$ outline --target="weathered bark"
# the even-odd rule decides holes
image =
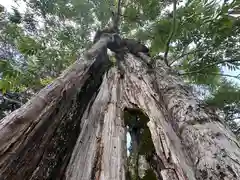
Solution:
[[[144,61],[140,61],[135,57],[128,54],[124,65],[124,61],[121,61],[125,71],[124,80],[118,80],[116,73],[108,77],[108,83],[114,84],[114,88],[109,86],[104,90],[107,92],[114,92],[119,90],[118,96],[111,96],[113,102],[119,102],[111,112],[119,116],[118,112],[123,111],[125,107],[132,108],[139,108],[148,116],[150,120],[148,124],[155,147],[156,154],[150,157],[150,167],[155,168],[156,176],[160,179],[168,180],[181,179],[238,179],[240,174],[238,161],[240,156],[239,151],[239,147],[233,135],[221,123],[216,117],[208,113],[207,109],[199,107],[200,105],[190,91],[185,90],[185,86],[180,79],[177,79],[176,76],[163,65],[157,68],[157,72],[148,73],[148,71],[143,64]],[[101,179],[126,179],[120,173],[115,176],[109,174],[113,171],[118,172],[124,170],[124,164],[120,165],[119,162],[125,163],[123,152],[118,155],[119,160],[117,164],[115,158],[111,158],[111,154],[104,153],[102,149],[109,148],[113,150],[113,147],[106,144],[102,146],[97,146],[97,141],[93,138],[94,142],[90,139],[88,143],[83,146],[77,145],[79,149],[74,152],[78,154],[73,154],[67,175],[74,179],[89,179],[98,177]],[[84,146],[90,146],[91,143],[94,147],[89,149],[90,157],[98,157],[97,163],[93,160],[85,165],[82,160],[77,160],[76,156],[81,158],[86,157],[86,153],[81,154]],[[117,138],[122,143],[116,148],[124,150],[123,146],[124,138],[123,133],[114,136],[110,134],[107,137],[101,136],[100,140],[104,142],[113,142],[113,138]],[[113,126],[108,126],[110,133],[119,127],[113,124]],[[114,116],[104,123],[115,121],[116,117]],[[220,133],[224,133],[229,136],[213,136]],[[225,155],[218,153],[221,149],[225,149]],[[93,172],[94,163],[98,165],[98,169]],[[89,171],[78,172],[77,169],[85,169]],[[105,112],[110,114],[110,110],[106,108]],[[202,121],[202,115],[208,121]],[[186,123],[190,120],[196,123]],[[229,156],[235,156],[235,159],[229,158]],[[173,106],[178,106],[174,107],[179,111],[174,111]],[[206,134],[200,131],[209,131]],[[194,110],[194,105],[199,108]],[[221,145],[222,142],[228,146]],[[190,134],[182,133],[186,131]],[[174,94],[173,87],[176,92]],[[103,157],[108,157],[107,160]]]
[[[65,170],[71,156],[73,149],[82,127],[80,125],[82,116],[90,101],[94,101],[99,87],[101,83],[103,75],[108,68],[110,64],[107,57],[106,49],[105,45],[101,45],[102,52],[98,56],[95,61],[85,61],[81,59],[77,61],[57,79],[52,83],[43,89],[25,105],[0,121],[0,179],[60,179],[64,178]]]
[[[124,99],[127,107],[134,105],[138,108],[142,109],[148,116],[150,120],[148,124],[150,130],[157,154],[162,162],[161,172],[163,179],[240,179],[240,146],[232,133],[226,128],[215,114],[211,114],[206,107],[202,107],[201,105],[187,88],[181,79],[179,78],[163,64],[157,67],[155,72],[149,73],[143,67],[142,63],[132,56],[129,55],[126,59],[127,66],[123,67],[126,71],[125,78],[121,85],[124,92]]]
[[[125,152],[126,136],[125,127],[121,118],[121,114],[119,106],[120,98],[120,92],[118,88],[119,78],[115,68],[111,70],[105,77],[104,79],[97,97],[94,102],[85,113],[82,119],[82,130],[75,147],[70,163],[69,163],[66,175],[66,179],[85,179],[83,180],[96,179],[105,180],[110,179],[119,180],[125,179],[126,151]]]
[[[145,55],[141,55],[146,61],[141,60],[128,53],[125,60],[121,62],[125,72],[124,79],[120,78],[117,71],[113,68],[105,74],[103,82],[102,77],[106,69],[106,61],[96,61],[88,67],[89,63],[83,65],[78,62],[56,81],[44,89],[28,103],[0,122],[0,179],[72,179],[87,180],[91,179],[112,180],[124,180],[126,172],[126,157],[125,136],[126,132],[122,113],[125,108],[132,108],[141,109],[149,119],[148,125],[155,149],[149,158],[150,165],[156,172],[158,179],[168,180],[197,179],[232,179],[240,179],[240,147],[233,134],[224,126],[216,115],[209,112],[207,108],[200,106],[200,104],[180,79],[163,64],[148,72],[145,62],[150,62]],[[99,52],[95,49],[90,54],[95,56]],[[104,48],[108,40],[99,45]]]

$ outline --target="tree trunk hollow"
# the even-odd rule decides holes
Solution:
[[[124,108],[140,109],[149,119],[147,125],[149,129],[154,146],[155,152],[148,157],[159,179],[167,180],[204,179],[240,179],[240,147],[235,137],[222,123],[220,118],[201,105],[179,77],[172,72],[163,64],[150,71],[146,68],[146,64],[138,58],[128,53],[121,63],[125,72],[123,79],[121,79],[115,67],[106,72],[106,63],[92,63],[89,69],[76,63],[75,68],[70,70],[68,75],[61,77],[50,86],[45,88],[30,102],[1,121],[0,128],[0,171],[2,179],[72,179],[87,180],[91,179],[106,180],[126,180],[127,168],[126,157],[126,129],[124,121]],[[147,57],[140,56],[148,61]]]

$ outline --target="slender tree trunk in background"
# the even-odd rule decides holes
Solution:
[[[123,80],[114,67],[108,71],[106,67],[108,63],[105,53],[101,61],[96,61],[90,65],[75,64],[63,75],[43,90],[28,103],[4,119],[0,121],[0,179],[55,179],[88,180],[92,179],[103,180],[126,180],[126,131],[123,114],[124,108],[140,109],[149,119],[148,125],[154,146],[149,157],[149,164],[156,172],[158,179],[168,180],[229,179],[240,179],[240,147],[233,134],[224,126],[216,115],[211,113],[204,107],[200,106],[200,104],[180,79],[162,63],[152,71],[148,71],[144,62],[129,53],[121,63],[125,72]],[[146,56],[140,55],[147,60]]]

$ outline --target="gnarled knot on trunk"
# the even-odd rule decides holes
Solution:
[[[145,53],[146,55],[150,56],[149,51],[149,50],[145,45],[141,44],[141,42],[134,39],[122,38],[120,36],[117,32],[117,31],[111,28],[104,28],[103,30],[99,30],[97,31],[94,39],[94,43],[96,43],[101,37],[106,36],[110,37],[111,39],[111,41],[107,44],[107,48],[116,53],[129,51],[131,53],[137,56],[139,56],[139,52]]]
[[[136,56],[141,58],[141,56],[139,54],[140,52],[146,54],[147,56],[151,56],[149,54],[149,49],[144,45],[140,42],[133,39],[121,38],[117,31],[113,28],[104,28],[103,30],[99,30],[97,31],[94,39],[94,43],[95,43],[101,39],[101,37],[108,37],[110,40],[106,45],[108,49],[115,53],[115,56],[118,69],[120,73],[120,77],[123,78],[124,78],[124,68],[122,67],[120,62],[124,60],[124,57],[125,53],[129,52]],[[144,62],[147,64],[148,64],[148,62]]]

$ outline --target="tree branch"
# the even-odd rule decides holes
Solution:
[[[142,28],[144,25],[139,18],[139,17],[136,16],[136,18],[129,21],[131,22],[135,22],[138,23]],[[129,16],[124,15],[122,14],[118,14],[121,16],[127,19],[129,19]],[[149,37],[153,38],[155,37],[151,36]]]
[[[240,61],[239,59],[232,59],[230,60],[226,60],[220,61],[207,65],[204,67],[198,70],[185,73],[184,73],[180,75],[185,75],[190,74],[199,73],[203,70],[210,67],[220,64],[228,62],[228,63]]]
[[[202,72],[197,72],[198,74],[207,75],[217,75],[221,76],[232,77],[237,79],[240,80],[240,74],[239,74],[236,76],[227,74],[215,73],[214,72],[208,73],[207,74]],[[186,75],[184,72],[183,74],[179,74],[182,75]]]
[[[197,52],[203,50],[201,49],[195,49],[186,53],[184,53],[178,57],[177,56],[177,60],[184,57],[185,56],[196,53]]]
[[[198,47],[202,44],[200,43],[197,44],[195,49],[185,53],[183,52],[179,57],[175,57],[177,58],[168,65],[170,66],[175,62],[179,60],[179,59],[184,57],[185,56],[192,54],[193,54],[202,50],[202,49]]]
[[[109,34],[105,34],[107,33],[103,34],[103,36],[101,36],[101,38],[95,42],[95,43],[90,49],[86,51],[84,55],[86,59],[90,60],[91,59],[95,58],[98,54],[100,54],[105,47],[107,47],[107,44],[110,42],[112,42],[112,36]]]
[[[240,74],[239,74],[236,76],[227,74],[215,73],[211,72],[213,73],[206,73],[209,75],[217,75],[222,76],[231,77],[235,78],[239,80],[240,78]]]
[[[169,48],[171,40],[173,37],[175,33],[176,19],[176,10],[177,0],[174,0],[173,5],[173,22],[171,32],[167,40],[165,53],[164,54],[164,62],[165,62],[167,66],[169,66],[168,64],[167,55],[168,57]]]
[[[113,13],[113,25],[114,29],[118,30],[116,31],[119,32],[119,27],[118,29],[120,19],[121,11],[121,0],[118,0],[117,8],[117,12],[115,13]]]
[[[12,103],[14,103],[20,105],[20,106],[23,105],[21,102],[13,99],[11,99],[3,95],[2,94],[3,99]]]
[[[118,24],[120,19],[121,9],[121,0],[118,0],[118,5],[117,9],[118,7],[117,12],[117,18],[116,23]]]

